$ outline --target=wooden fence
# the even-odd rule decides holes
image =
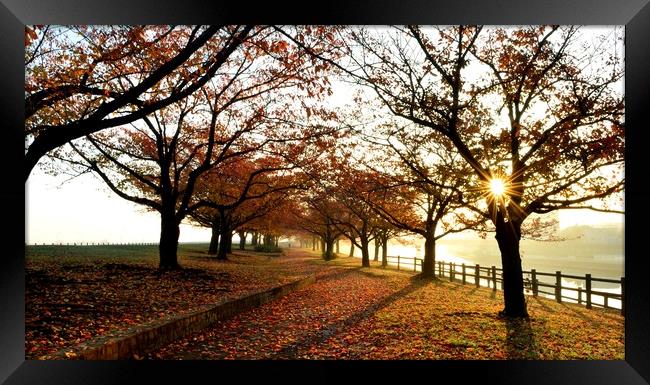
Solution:
[[[588,308],[594,307],[620,309],[622,315],[625,316],[625,277],[621,277],[620,280],[604,278],[595,278],[590,274],[578,275],[562,274],[561,270],[554,273],[540,272],[533,269],[529,271],[523,271],[525,293],[536,297],[541,294],[546,295],[560,303],[565,302],[583,304]],[[450,262],[436,261],[437,276],[465,284],[472,284],[478,287],[482,286],[491,287],[495,292],[498,288],[503,289],[502,269],[492,266],[469,265]],[[423,260],[419,258],[398,256],[387,256],[388,262],[397,265],[397,270],[406,269],[416,271],[419,264],[421,270]],[[600,290],[594,290],[591,285],[595,282],[616,284],[620,285],[620,293],[612,293]],[[577,287],[563,286],[562,281],[563,277],[581,282]],[[610,299],[620,300],[620,308],[611,306]],[[550,277],[552,282],[540,281],[539,277]],[[564,291],[577,293],[575,297],[564,295]],[[596,303],[594,299],[602,299],[602,303]]]

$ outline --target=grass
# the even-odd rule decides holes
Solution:
[[[157,246],[28,246],[26,252],[26,357],[34,359],[100,335],[115,333],[148,321],[171,316],[290,281],[314,272],[326,283],[330,272],[354,268],[357,281],[346,284],[356,288],[353,296],[335,296],[326,288],[313,298],[314,309],[294,305],[291,319],[279,304],[269,305],[267,317],[284,325],[270,330],[269,341],[284,343],[282,338],[274,339],[273,333],[295,333],[295,340],[313,341],[311,345],[296,350],[296,358],[328,359],[624,359],[624,318],[615,310],[587,309],[579,305],[558,303],[550,299],[527,297],[529,319],[498,318],[497,313],[503,306],[503,293],[445,280],[421,280],[411,272],[380,268],[379,263],[371,262],[371,268],[360,268],[361,260],[340,255],[333,261],[323,261],[318,251],[290,249],[280,258],[253,252],[236,250],[227,262],[217,261],[207,255],[207,244],[182,244],[179,248],[180,271],[160,273],[157,269]],[[308,312],[335,309],[341,306],[351,321],[342,323],[321,339],[302,335],[305,324],[291,324]],[[307,327],[305,332],[327,328],[325,324]],[[247,343],[238,339],[245,334],[232,330],[236,343]],[[379,297],[375,288],[390,288]],[[325,319],[320,316],[314,320],[325,323]],[[238,352],[234,351],[228,356],[237,357]],[[283,351],[294,351],[285,345]]]
[[[410,284],[404,293],[360,322],[315,346],[308,358],[326,359],[335,358],[358,359],[457,359],[470,360],[493,359],[576,360],[624,360],[624,319],[616,309],[588,309],[576,304],[562,304],[546,298],[527,297],[528,311],[531,317],[524,319],[500,318],[497,313],[503,306],[502,292],[493,293],[491,289],[474,287],[444,280],[422,280],[411,274],[373,267],[369,269],[387,275],[403,274]],[[345,346],[346,354],[341,356],[338,346]]]

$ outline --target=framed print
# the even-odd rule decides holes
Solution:
[[[283,382],[313,383],[312,382],[332,382],[360,376],[366,381],[436,381],[444,379],[460,383],[480,383],[480,384],[650,384],[650,353],[647,351],[650,345],[650,333],[647,331],[647,325],[650,325],[650,290],[647,289],[648,259],[644,257],[646,246],[643,241],[647,237],[648,203],[643,201],[649,195],[646,181],[648,130],[646,129],[648,100],[650,100],[650,76],[648,75],[648,63],[650,63],[650,5],[647,0],[612,1],[598,0],[598,1],[579,0],[573,2],[522,2],[517,0],[489,1],[468,0],[459,2],[430,2],[425,0],[398,1],[386,0],[366,3],[324,2],[322,4],[268,2],[257,5],[222,1],[207,3],[191,0],[183,2],[173,0],[137,2],[121,0],[112,2],[80,2],[75,0],[62,0],[57,2],[49,2],[44,0],[2,0],[0,5],[0,45],[3,58],[1,65],[3,70],[0,98],[2,99],[2,122],[5,124],[5,146],[0,152],[5,166],[5,182],[0,190],[7,211],[2,232],[5,248],[3,267],[0,269],[0,351],[3,353],[0,360],[0,380],[3,384],[79,384],[150,383],[191,383],[226,381],[234,377],[238,382],[252,382],[266,381],[272,378]],[[26,234],[30,210],[40,210],[46,207],[32,204],[27,199],[26,181],[39,158],[32,162],[28,152],[33,137],[28,138],[28,119],[42,107],[37,106],[38,103],[26,99],[27,87],[37,87],[47,79],[47,74],[33,75],[36,70],[31,69],[29,75],[26,64],[26,49],[34,40],[36,35],[43,32],[43,26],[84,26],[89,35],[96,33],[95,37],[104,44],[111,45],[110,37],[106,38],[101,29],[93,30],[96,26],[127,26],[126,33],[137,34],[137,28],[130,29],[128,26],[161,26],[159,31],[148,30],[143,34],[160,34],[159,40],[173,46],[174,42],[170,37],[175,27],[189,25],[217,26],[220,32],[246,37],[253,27],[229,29],[220,25],[251,24],[254,25],[288,25],[288,26],[300,26],[326,25],[331,25],[381,27],[386,25],[405,25],[399,31],[413,39],[411,47],[421,48],[426,54],[422,56],[422,75],[413,75],[419,81],[437,71],[440,75],[439,81],[449,83],[449,89],[459,91],[455,89],[461,83],[449,80],[444,65],[454,69],[452,61],[436,60],[426,56],[448,55],[443,48],[438,51],[428,44],[428,39],[418,26],[452,26],[450,30],[470,39],[466,53],[473,49],[472,53],[487,69],[492,68],[494,78],[500,81],[489,85],[486,83],[481,85],[481,91],[467,93],[468,99],[459,99],[456,91],[456,103],[446,105],[439,101],[445,98],[443,90],[434,85],[431,89],[440,91],[440,98],[426,99],[423,97],[421,103],[431,103],[431,111],[453,110],[459,102],[474,103],[477,100],[474,112],[487,110],[497,92],[494,89],[504,87],[508,80],[500,76],[528,76],[526,71],[531,71],[530,68],[519,68],[513,59],[519,51],[527,49],[522,41],[531,41],[530,45],[546,39],[542,31],[533,31],[533,29],[517,31],[512,38],[498,28],[499,26],[538,26],[539,24],[555,28],[556,26],[584,26],[605,29],[610,27],[613,35],[620,36],[621,49],[625,57],[610,57],[609,60],[602,59],[610,65],[613,61],[622,65],[619,72],[612,76],[612,87],[623,86],[624,103],[617,102],[613,99],[597,100],[602,116],[596,116],[594,124],[605,122],[621,132],[621,135],[610,140],[608,145],[617,148],[622,173],[619,185],[604,187],[597,185],[607,178],[595,178],[579,186],[582,192],[593,189],[595,196],[608,189],[622,194],[621,211],[624,211],[624,264],[622,278],[615,281],[623,294],[610,297],[605,293],[603,307],[614,302],[624,314],[624,359],[602,360],[597,358],[595,361],[578,357],[563,360],[536,359],[537,356],[520,357],[513,360],[456,360],[446,357],[444,360],[297,360],[293,357],[287,361],[286,359],[261,360],[253,358],[245,360],[189,360],[165,361],[131,360],[48,360],[48,359],[26,359],[26,325],[25,285],[26,285],[26,248],[29,246]],[[481,162],[490,162],[476,153],[469,154],[479,145],[491,149],[512,144],[500,139],[499,132],[477,132],[474,140],[464,143],[462,138],[447,133],[453,131],[451,126],[439,128],[440,122],[425,114],[418,115],[411,106],[410,114],[400,110],[403,100],[391,93],[393,90],[408,88],[408,82],[399,83],[399,74],[392,78],[389,71],[381,72],[387,68],[359,72],[349,70],[349,74],[361,83],[376,79],[372,76],[385,76],[383,85],[375,87],[379,98],[377,100],[387,104],[383,106],[405,120],[396,121],[388,119],[383,127],[401,124],[406,121],[435,128],[470,165],[468,169],[456,170],[454,175],[467,175],[468,180],[482,180],[483,177],[491,187],[476,194],[476,199],[486,199],[495,206],[472,206],[464,201],[471,194],[458,194],[452,201],[462,203],[464,208],[471,206],[468,213],[483,211],[481,215],[489,219],[491,214],[496,228],[479,227],[477,218],[474,223],[469,214],[458,219],[458,223],[465,225],[471,221],[474,229],[480,228],[485,232],[496,232],[502,254],[507,247],[501,240],[507,238],[511,227],[517,222],[517,208],[509,210],[520,201],[516,199],[501,198],[516,189],[518,172],[508,176],[506,171],[501,178],[490,174],[489,178],[481,174]],[[144,189],[152,183],[145,171],[138,175],[135,167],[146,157],[125,150],[117,156],[113,145],[121,140],[107,137],[104,144],[99,139],[88,139],[83,145],[92,146],[104,155],[104,163],[98,166],[98,160],[92,159],[81,144],[69,151],[75,156],[63,154],[62,158],[82,171],[85,168],[100,175],[112,190],[121,196],[128,196],[134,202],[144,203],[162,212],[155,198],[147,191],[133,199],[134,189]],[[581,164],[582,166],[575,169],[575,173],[583,173],[578,179],[588,178],[596,158],[601,159],[604,164],[616,157],[615,155],[601,155],[611,148],[596,148],[593,143],[586,140],[570,150],[560,151],[553,158],[566,157],[573,159],[571,164]],[[466,267],[473,272],[467,273],[467,279],[478,288],[482,278],[485,278],[485,284],[497,290],[497,268],[485,269],[486,277],[480,276],[482,269],[458,264],[448,269],[449,280],[462,280],[466,284]],[[325,256],[327,249],[331,255],[334,244],[338,253],[338,242],[330,237],[330,228],[327,227],[327,234],[321,236],[323,245],[308,244],[311,236],[287,238],[287,247],[322,248]],[[88,107],[100,109],[109,104],[106,100],[118,100],[119,92],[107,89],[95,90],[85,87],[80,98],[89,97],[88,94],[99,98],[88,103]],[[405,168],[421,173],[419,166],[407,162],[400,149],[407,149],[409,145],[425,146],[427,143],[419,142],[398,131],[390,131],[390,136],[399,137],[401,142],[397,147],[387,142],[405,163]],[[219,210],[218,221],[226,217],[225,204],[206,203],[209,199],[205,197],[215,192],[204,186],[203,201],[190,201],[193,197],[171,204],[172,212],[179,204],[181,208],[193,207],[191,202],[195,202],[196,207],[204,206]],[[545,213],[559,208],[568,208],[570,198],[541,197],[529,207],[537,213]],[[348,52],[352,57],[357,49],[366,49],[376,55],[379,60],[371,65],[387,64],[393,56],[384,56],[372,50],[377,40],[371,35],[360,37],[350,47]],[[257,101],[251,97],[248,105],[233,113],[232,117],[242,118],[250,113],[252,117],[247,122],[251,127],[258,123],[259,116],[254,113],[268,107],[266,99]],[[273,83],[275,78],[264,78],[267,73],[275,73],[275,67],[264,67],[267,63],[255,64],[260,66],[246,73],[246,79],[259,77],[260,83],[283,89],[283,83]],[[426,268],[445,278],[445,265],[427,265],[422,258],[418,267],[419,253],[406,261],[414,271],[420,270],[424,276]],[[180,168],[196,166],[196,172],[188,172],[187,182],[191,181],[192,187],[187,189],[194,192],[194,183],[200,183],[201,174],[211,161],[194,163],[194,159],[189,159]],[[386,214],[380,217],[391,225],[409,229],[417,228],[410,217],[403,219],[397,215]],[[120,190],[123,184],[110,182],[113,176],[126,169],[134,181],[131,190]],[[277,151],[287,157],[294,156],[291,161],[299,164],[303,158],[295,154],[295,148],[281,147],[286,140],[286,136],[274,141]],[[517,301],[509,297],[505,299],[504,316],[522,316],[527,312],[517,306]],[[139,99],[132,104],[153,114],[156,110],[146,110],[157,103],[176,107],[178,99],[169,102],[153,98],[142,103]],[[524,269],[522,276],[530,281],[521,282],[531,292],[539,290],[534,269]],[[293,40],[308,51],[309,38],[319,39],[329,32],[325,28]],[[407,200],[411,190],[399,194],[399,199],[381,198],[385,204],[400,212],[403,208],[399,203]],[[558,111],[575,107],[566,104],[561,96],[556,102],[541,98],[541,101],[548,103],[549,111],[561,115]],[[576,302],[582,303],[583,295],[588,295],[588,306],[592,305],[591,275],[588,274],[588,291],[585,294],[583,286],[575,289]],[[184,85],[201,77],[207,71],[211,62],[207,58],[204,67],[195,63],[198,74],[187,75],[187,79],[180,81]],[[572,126],[563,140],[558,140],[553,146],[569,146],[567,143],[574,143],[574,132],[577,132],[582,123]],[[562,275],[545,274],[558,281],[555,293],[547,293],[560,302],[565,297],[559,282],[565,282]],[[477,26],[485,26],[491,38],[482,42],[484,45],[481,49],[473,47],[481,29],[471,29]],[[259,46],[280,56],[288,51],[284,42],[268,46]],[[156,138],[165,137],[168,127],[158,122],[158,132],[153,121],[148,122]],[[349,183],[352,187],[365,183],[363,175],[356,179],[346,173],[346,179],[337,180],[337,183]],[[490,39],[506,44],[512,57],[504,55],[490,45]],[[574,85],[574,89],[557,90],[575,96],[583,95],[580,87],[575,84],[584,83],[581,79],[568,82]],[[316,223],[316,218],[296,218],[305,234],[318,234],[310,231],[306,223]],[[172,270],[176,264],[176,255],[165,260],[161,251],[160,266]],[[205,101],[196,101],[197,105],[211,107],[213,128],[221,117],[218,118],[216,101],[215,104],[199,104]],[[307,119],[314,119],[312,113],[329,120],[333,114],[308,108]],[[265,252],[278,247],[279,237],[264,239]],[[306,132],[315,137],[322,134],[319,131],[308,131],[308,128],[286,132],[285,136],[297,135]],[[324,92],[318,80],[310,79],[305,71],[305,82],[311,82],[308,87]],[[185,31],[177,36],[186,36],[183,33],[191,33],[190,40],[213,27],[198,28],[190,32]],[[566,81],[565,76],[572,76],[572,70],[562,66],[557,82]],[[476,118],[477,126],[492,119],[498,120],[499,113],[486,118],[479,113]],[[455,340],[450,344],[461,348],[476,348],[471,342]],[[287,107],[278,113],[278,121],[299,115],[288,115],[293,112]],[[266,167],[275,172],[289,167],[284,163],[278,165],[270,161]],[[226,58],[237,48],[236,43],[231,46],[217,47],[213,49],[222,49]],[[234,80],[219,91],[215,86],[214,95],[228,95],[230,85],[235,84]],[[164,52],[146,52],[156,57],[153,61],[169,59]],[[323,143],[314,141],[313,151],[325,152],[327,147]],[[214,175],[229,180],[235,179],[245,181],[249,176]],[[58,124],[60,121],[49,117],[40,122],[41,128],[49,124]],[[505,276],[511,273],[511,267],[501,270],[502,290],[505,284]],[[442,29],[438,37],[442,41],[455,38]],[[546,182],[558,175],[550,171],[539,179]],[[247,232],[240,232],[241,251],[246,244]],[[369,240],[358,231],[356,236],[363,240],[363,247],[367,249]],[[180,106],[182,116],[190,114],[193,107]],[[136,126],[131,139],[143,143]],[[289,59],[299,61],[293,55],[280,59],[287,69]],[[592,111],[581,116],[580,119],[593,118],[596,113]],[[196,147],[195,153],[200,153],[199,146],[214,146],[213,140]],[[597,89],[602,94],[611,91],[608,85]],[[536,137],[532,133],[530,140],[535,143],[534,139],[542,142],[543,135]],[[459,75],[465,65],[459,61],[456,63]],[[521,236],[521,222],[512,234]],[[593,79],[607,79],[607,74],[596,74]],[[512,102],[509,96],[504,98],[502,108]],[[377,212],[387,211],[380,203],[374,209]],[[524,135],[513,129],[517,142]],[[246,184],[245,195],[251,187],[252,176]],[[513,92],[521,97],[522,84],[517,91],[504,91],[506,93]],[[237,164],[238,171],[250,165],[247,163]],[[287,106],[294,106],[294,100],[287,96]],[[249,52],[242,53],[242,63],[247,61]],[[426,66],[427,59],[433,61],[435,69]],[[544,161],[537,159],[537,166],[542,171]],[[339,218],[338,225],[353,226]],[[514,126],[525,126],[528,123],[518,120]],[[125,157],[131,156],[134,160],[133,163],[125,163]],[[183,126],[182,119],[176,122],[179,132]],[[114,168],[100,169],[112,161]],[[390,70],[401,71],[399,64],[395,64]],[[412,75],[421,70],[419,67],[409,70]],[[245,131],[233,134],[233,142]],[[271,187],[272,182],[268,180],[259,183]],[[187,95],[194,94],[194,91],[208,83],[202,83]],[[66,128],[71,130],[78,129],[73,123]],[[322,215],[329,226],[330,216]],[[282,28],[273,31],[280,35],[284,32]],[[518,266],[519,276],[522,275],[521,261]],[[563,188],[561,179],[558,183],[558,191]],[[357,97],[359,102],[365,96],[358,93]],[[399,183],[416,185],[400,179]],[[65,76],[82,76],[71,71],[71,74]],[[350,198],[357,204],[362,199]],[[232,192],[216,192],[225,196]],[[278,192],[289,187],[277,187]],[[262,210],[261,206],[255,206],[253,210]],[[65,234],[65,228],[55,230]],[[519,252],[519,240],[517,239],[517,257]],[[240,93],[234,94],[232,104]],[[89,135],[80,135],[72,139],[86,137]],[[236,202],[244,202],[244,195]],[[569,279],[583,279],[569,275]],[[74,44],[65,48],[74,50]],[[457,115],[446,121],[455,121]],[[259,198],[271,192],[260,193]],[[548,73],[538,74],[541,79]],[[379,239],[379,229],[374,236]],[[587,68],[590,64],[580,61]],[[209,99],[208,92],[205,92],[205,99]],[[411,127],[411,135],[417,131]],[[584,99],[589,102],[588,92]],[[178,93],[186,92],[180,87]],[[519,111],[520,105],[512,107]],[[434,187],[439,180],[431,182]],[[511,113],[510,122],[515,121]],[[373,126],[370,131],[380,129]],[[350,250],[350,255],[354,252],[354,246]],[[368,259],[367,250],[363,258]],[[398,36],[392,42],[399,42]],[[206,153],[211,155],[212,147]],[[158,149],[158,155],[165,152]],[[176,234],[176,245],[178,244],[178,234]],[[330,60],[329,65],[337,66]],[[529,145],[534,149],[538,144]],[[272,201],[269,205],[280,204]],[[230,229],[231,237],[235,228]],[[165,231],[164,221],[161,231]],[[585,109],[594,108],[592,104]],[[261,94],[269,90],[258,91]],[[566,118],[563,124],[569,124]],[[254,160],[262,163],[258,157]],[[340,165],[342,171],[346,165]],[[273,182],[276,183],[282,173]],[[572,203],[581,203],[579,199]],[[316,212],[315,205],[310,206]],[[227,226],[223,220],[221,226]],[[367,61],[367,56],[360,55]],[[124,122],[131,123],[137,119]],[[590,131],[590,135],[598,135]],[[589,153],[581,148],[589,149]],[[316,42],[315,47],[321,48]],[[181,134],[177,134],[176,138],[181,137]],[[529,86],[536,87],[538,83]],[[350,238],[352,243],[356,238]],[[56,44],[52,45],[54,51]],[[191,53],[184,60],[187,60]]]

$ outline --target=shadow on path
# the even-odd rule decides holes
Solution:
[[[369,306],[362,311],[354,314],[345,319],[330,324],[284,348],[273,355],[268,359],[299,359],[295,356],[298,354],[299,349],[323,342],[346,327],[356,324],[397,300],[423,287],[428,284],[440,284],[440,281],[436,279],[424,279],[417,276],[410,277],[410,284],[404,288],[396,292]]]

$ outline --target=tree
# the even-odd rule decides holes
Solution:
[[[329,191],[325,188],[326,180],[310,178],[311,183],[308,188],[304,190],[299,199],[300,203],[293,207],[292,213],[294,220],[293,227],[305,233],[310,234],[315,237],[313,240],[313,249],[316,249],[318,239],[322,244],[320,248],[324,260],[331,260],[335,258],[334,245],[337,238],[341,236],[341,231],[335,224],[336,219],[340,214],[341,206],[331,195]]]
[[[369,202],[375,175],[355,168],[359,165],[350,162],[351,158],[345,157],[335,167],[336,171],[334,175],[335,187],[332,192],[341,206],[341,210],[336,218],[335,225],[351,242],[351,248],[357,245],[362,251],[362,267],[370,267],[369,245],[371,241],[377,237],[376,231],[381,221],[379,217],[372,208]]]
[[[26,26],[25,139],[30,142],[25,155],[25,181],[40,159],[50,151],[71,141],[107,128],[120,126],[134,122],[184,99],[204,86],[228,60],[230,56],[249,36],[253,26],[169,26],[71,26],[46,26],[39,29]]]
[[[624,105],[620,87],[623,74],[622,59],[611,48],[612,42],[587,31],[580,37],[578,27],[528,27],[508,29],[458,26],[428,30],[415,26],[396,28],[390,31],[351,30],[347,64],[338,66],[359,83],[370,88],[390,113],[438,133],[451,143],[471,168],[486,194],[488,216],[495,228],[502,259],[505,307],[502,314],[517,317],[527,316],[519,247],[522,223],[532,214],[571,208],[609,210],[601,202],[602,198],[621,192],[625,183],[622,173],[624,146]]]
[[[300,188],[301,182],[301,176],[292,172],[300,166],[296,163],[290,164],[283,159],[276,156],[258,157],[250,157],[238,156],[211,169],[202,178],[197,189],[196,199],[202,207],[192,214],[193,218],[201,224],[211,227],[213,235],[211,246],[216,244],[214,237],[216,233],[220,239],[217,255],[217,259],[226,261],[230,246],[232,232],[248,223],[269,213],[280,206],[293,189]],[[211,247],[209,252],[214,253],[215,249]]]
[[[140,121],[127,126],[104,130],[69,143],[69,148],[53,151],[50,155],[76,166],[79,172],[94,172],[119,196],[159,212],[161,216],[160,269],[177,269],[177,248],[180,222],[187,216],[208,203],[195,199],[194,193],[197,181],[206,172],[237,157],[246,156],[263,151],[275,151],[274,146],[281,146],[291,141],[298,142],[315,135],[315,131],[328,130],[319,126],[307,127],[289,123],[297,119],[298,111],[289,107],[294,106],[297,99],[308,109],[310,101],[328,90],[323,67],[314,65],[307,54],[289,48],[287,43],[269,27],[259,27],[237,51],[229,56],[221,71],[196,93],[163,109],[142,116]],[[289,155],[300,152],[300,146],[294,146]],[[322,112],[314,110],[316,115],[312,120],[322,117]],[[160,93],[166,95],[167,89]]]
[[[469,191],[472,173],[470,167],[464,163],[451,144],[434,131],[411,123],[384,118],[384,123],[367,127],[357,133],[362,141],[364,159],[357,161],[369,170],[365,173],[369,181],[368,193],[364,195],[366,202],[383,220],[389,226],[383,226],[383,234],[392,226],[422,236],[425,241],[425,249],[422,271],[422,277],[435,277],[435,261],[436,241],[451,233],[460,232],[470,228],[479,229],[485,220],[482,216],[478,215],[473,205],[480,196],[477,192]],[[371,113],[359,114],[374,121],[382,117]],[[371,103],[360,103],[375,111]]]

